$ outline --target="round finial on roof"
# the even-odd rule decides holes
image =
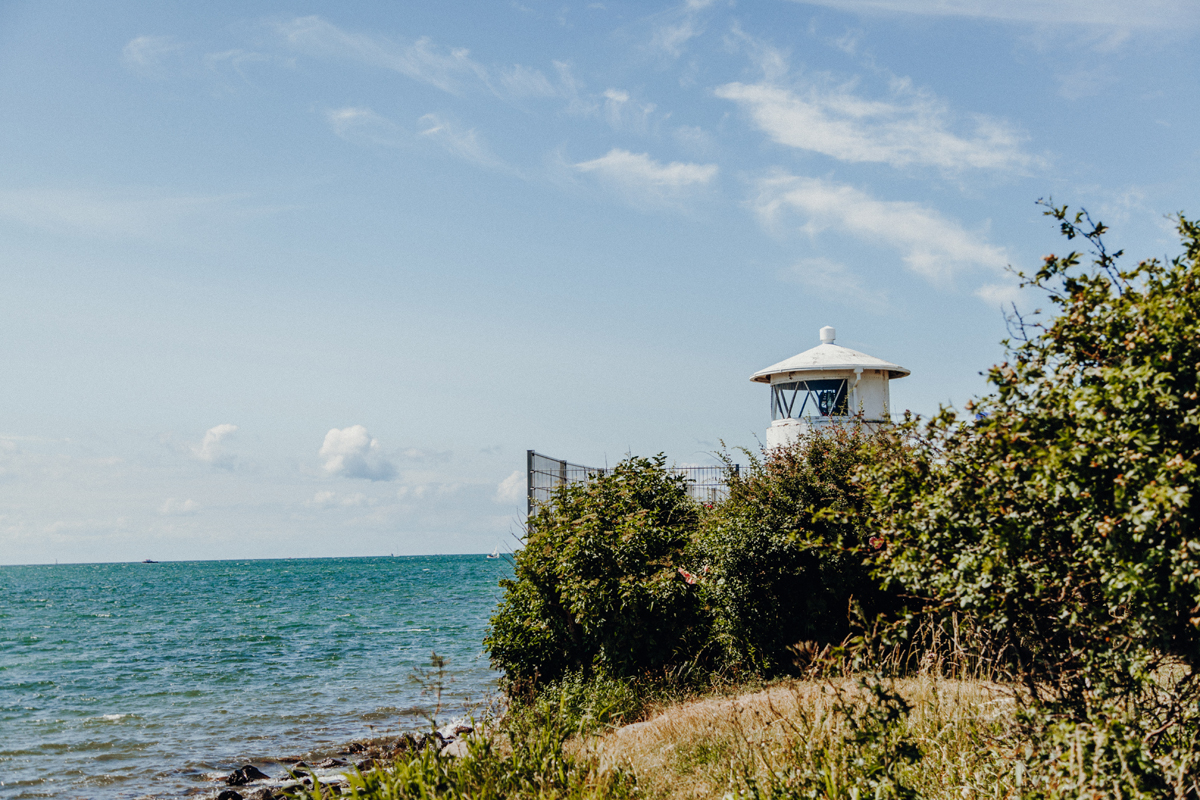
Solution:
[[[836,333],[835,328],[829,326],[825,326],[820,329],[820,339],[823,344],[834,344]]]

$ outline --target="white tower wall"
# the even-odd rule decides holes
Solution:
[[[823,415],[819,409],[809,405],[787,410],[788,417],[774,420],[766,433],[766,447],[771,448],[791,445],[808,431],[835,425],[879,425],[890,421],[890,380],[906,376],[910,372],[902,367],[834,344],[835,332],[830,326],[820,329],[821,345],[756,373],[751,380],[776,386],[831,380],[845,381],[845,405]],[[773,415],[785,413],[775,407],[773,399]]]

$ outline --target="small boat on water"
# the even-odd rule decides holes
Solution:
[[[151,559],[146,559],[142,562],[140,563],[149,564],[153,564],[160,563],[156,561]]]
[[[490,555],[489,553],[486,557],[488,559],[496,559],[500,558],[499,548],[497,546]]]

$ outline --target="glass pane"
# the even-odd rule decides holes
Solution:
[[[825,379],[772,384],[772,419],[799,418],[814,416],[845,416],[849,415],[848,404],[847,381],[843,379]]]

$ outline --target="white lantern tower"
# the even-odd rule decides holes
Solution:
[[[890,421],[889,411],[890,405],[889,381],[910,375],[910,371],[898,365],[834,344],[836,331],[827,325],[820,330],[820,345],[757,372],[751,376],[751,381],[770,384],[772,423],[766,434],[766,446],[770,448],[790,445],[806,432],[824,426],[855,423],[875,425]]]

